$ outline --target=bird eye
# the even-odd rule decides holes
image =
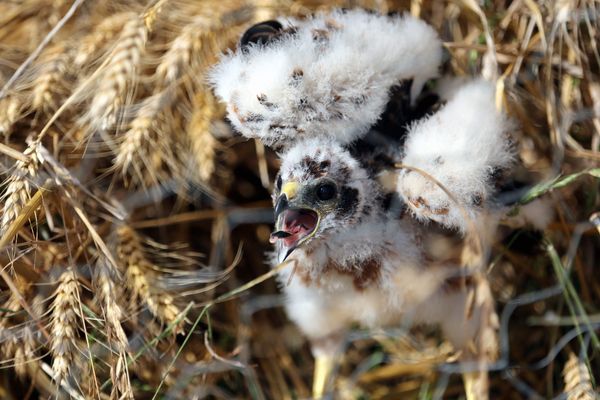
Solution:
[[[324,201],[332,199],[335,195],[336,193],[336,189],[334,185],[330,183],[324,183],[317,188],[317,196],[319,199]]]
[[[273,20],[269,20],[254,25],[247,30],[242,37],[240,41],[241,48],[243,48],[253,43],[262,44],[267,44],[274,38],[283,30],[283,26],[277,21]]]

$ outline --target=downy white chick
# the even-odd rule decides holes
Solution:
[[[441,57],[441,43],[432,27],[410,16],[383,16],[361,10],[335,11],[303,20],[283,19],[257,24],[246,32],[237,51],[225,56],[210,75],[216,93],[227,105],[228,117],[234,127],[246,137],[256,138],[280,151],[282,163],[273,196],[276,218],[274,265],[287,261],[280,274],[288,315],[309,338],[316,361],[313,396],[321,397],[345,331],[354,323],[373,328],[394,325],[437,324],[465,359],[484,364],[494,358],[496,317],[487,281],[479,269],[469,269],[460,263],[432,263],[423,249],[422,239],[433,222],[464,233],[487,212],[493,193],[495,175],[509,168],[512,156],[506,133],[510,126],[505,116],[495,109],[494,87],[483,80],[454,85],[439,94],[447,102],[436,112],[411,125],[405,111],[415,109],[424,83],[437,75]],[[377,179],[386,170],[380,155],[419,170],[404,168],[399,174],[394,189],[384,189]],[[487,373],[465,374],[465,382],[468,399],[487,398]],[[391,140],[380,140],[381,113],[391,114],[403,129]],[[396,88],[408,88],[407,107],[389,107]],[[408,211],[399,216],[388,200],[393,193]]]

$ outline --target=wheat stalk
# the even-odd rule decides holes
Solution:
[[[51,352],[53,359],[52,367],[53,373],[53,378],[58,385],[67,378],[73,361],[76,350],[76,346],[75,342],[77,327],[77,321],[79,313],[79,285],[76,274],[71,268],[67,268],[60,276],[57,288],[54,294],[54,300],[52,305],[51,340]]]
[[[177,307],[173,296],[167,292],[158,288],[155,284],[159,277],[158,274],[154,271],[154,267],[145,254],[143,246],[139,236],[134,230],[124,224],[117,231],[117,255],[119,262],[125,270],[125,278],[126,284],[132,295],[131,301],[134,305],[138,299],[146,304],[150,312],[162,322],[168,324],[175,322],[181,310]],[[181,332],[181,326],[176,329]]]
[[[564,392],[567,396],[567,400],[593,400],[597,398],[592,386],[590,373],[585,363],[581,360],[572,352],[570,352],[569,357],[563,368],[563,376],[565,384]]]
[[[142,19],[134,18],[125,24],[116,45],[108,57],[97,79],[99,83],[91,102],[88,113],[87,118],[93,130],[107,130],[113,128],[120,119],[122,108],[130,101],[129,97],[136,85],[137,75],[141,65],[148,33],[147,28]]]

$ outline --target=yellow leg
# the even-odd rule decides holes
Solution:
[[[321,399],[326,392],[330,377],[333,370],[335,366],[335,357],[330,355],[319,355],[315,357],[315,360],[313,382],[313,399]]]
[[[487,371],[474,371],[472,372],[467,372],[463,373],[463,380],[465,389],[466,399],[469,400],[488,400],[488,382]]]

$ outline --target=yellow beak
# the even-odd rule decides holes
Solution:
[[[292,181],[285,183],[282,188],[281,193],[286,195],[287,199],[289,200],[293,199],[296,195],[298,191],[299,187],[299,183]]]

